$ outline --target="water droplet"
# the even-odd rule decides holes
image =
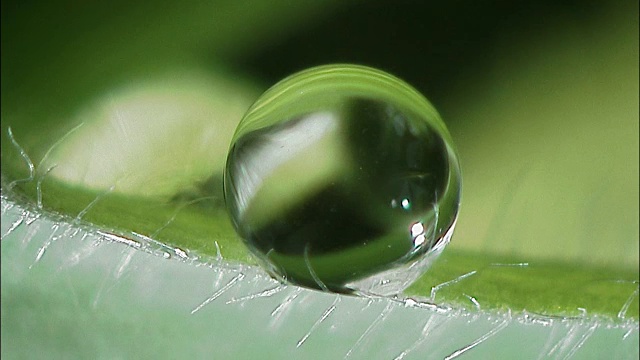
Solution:
[[[401,80],[381,71],[361,66],[333,65],[314,68],[292,75],[265,92],[248,111],[238,126],[228,154],[224,182],[226,203],[234,228],[272,276],[309,288],[345,293],[399,293],[421,275],[450,239],[458,212],[461,186],[460,169],[450,135],[435,109],[421,94]]]

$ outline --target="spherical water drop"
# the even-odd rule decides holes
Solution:
[[[449,241],[457,218],[461,187],[460,169],[449,133],[436,111],[426,99],[406,83],[381,71],[361,66],[333,65],[314,68],[292,75],[266,91],[247,112],[236,130],[227,159],[224,181],[226,205],[236,231],[272,276],[301,286],[342,293],[371,293],[385,295],[401,292],[420,276]]]

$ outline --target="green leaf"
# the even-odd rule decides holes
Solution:
[[[638,28],[636,4],[632,12],[622,6],[602,15],[586,37],[582,27],[563,24],[516,46],[508,41],[495,47],[503,55],[492,73],[480,74],[454,88],[454,97],[440,106],[460,151],[464,180],[462,212],[453,241],[436,263],[405,295],[469,310],[473,314],[541,314],[543,319],[568,317],[568,326],[581,327],[586,342],[594,323],[594,343],[607,350],[626,348],[623,339],[638,339]],[[286,1],[268,6],[256,1],[247,5],[227,4],[228,12],[216,13],[219,22],[211,21],[205,4],[193,4],[179,17],[172,4],[162,2],[145,20],[142,32],[136,33],[143,7],[135,7],[121,19],[118,12],[129,4],[114,6],[94,33],[75,42],[69,41],[93,26],[107,9],[96,5],[81,16],[64,15],[65,7],[37,5],[52,13],[47,27],[3,16],[2,111],[2,194],[48,219],[62,215],[67,222],[125,236],[135,232],[210,260],[220,252],[227,261],[254,264],[252,259],[230,225],[222,206],[220,165],[224,159],[225,140],[220,140],[210,157],[179,155],[175,162],[197,164],[196,171],[168,170],[152,162],[154,148],[141,147],[140,157],[150,162],[141,172],[143,177],[110,190],[110,185],[61,178],[53,164],[88,166],[92,144],[106,134],[97,127],[101,105],[118,104],[125,89],[138,89],[137,94],[171,90],[183,74],[202,74],[212,99],[204,108],[216,108],[233,98],[248,106],[260,87],[226,64],[210,65],[209,56],[221,62],[225,54],[240,54],[280,36],[284,30],[338,5],[288,7]],[[67,272],[73,288],[77,286],[82,310],[75,312],[69,307],[74,301],[55,274],[65,262],[53,262],[24,283],[20,282],[39,250],[21,251],[19,239],[2,240],[2,282],[11,280],[11,291],[3,291],[3,339],[29,339],[33,328],[43,337],[39,350],[56,348],[61,354],[91,352],[78,340],[95,321],[100,324],[98,335],[107,334],[107,349],[119,348],[118,326],[132,326],[125,316],[114,321],[117,310],[99,312],[99,321],[92,317],[91,297],[111,271],[96,265],[96,275]],[[141,325],[139,336],[157,328],[189,345],[184,329],[212,330],[204,324],[171,326],[186,320],[168,303],[157,300],[126,314],[141,321],[153,319],[153,325]],[[384,305],[362,319],[343,343],[362,344],[359,338],[373,320],[385,312]],[[189,281],[192,269],[172,276],[173,263],[147,260],[169,280]],[[204,128],[201,121],[186,121],[186,137],[167,146],[183,147]],[[466,343],[494,330],[495,325],[470,329],[461,323],[446,330],[455,334],[477,331]],[[242,105],[211,124],[232,128],[242,115]],[[25,159],[7,134],[11,126],[14,140],[37,167],[34,180],[13,182],[30,176]],[[332,303],[324,294],[313,293],[319,318]],[[65,17],[79,19],[51,35],[49,42],[39,41]],[[141,185],[174,175],[171,180],[144,194]],[[116,309],[126,309],[128,285],[123,285]],[[303,335],[314,323],[297,325],[293,337]],[[571,355],[571,343],[558,340],[558,346]],[[63,329],[60,320],[74,319],[73,325]],[[542,347],[547,339],[541,334],[534,343]],[[61,332],[74,334],[65,345]],[[359,302],[351,311],[362,311],[367,307]],[[35,308],[39,310],[30,323],[27,315]],[[115,156],[123,153],[103,151],[100,156]],[[166,322],[156,315],[164,311],[169,314]],[[38,230],[43,242],[51,234]],[[13,225],[2,217],[3,230]],[[267,331],[258,342],[269,343]],[[85,124],[65,138],[67,133],[81,123]],[[116,255],[109,266],[120,266]],[[197,31],[182,26],[191,21]],[[515,337],[519,330],[509,330],[508,336]]]

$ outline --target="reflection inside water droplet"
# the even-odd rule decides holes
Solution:
[[[365,292],[384,295],[398,293],[411,284],[428,266],[449,240],[456,220],[460,195],[460,170],[449,134],[436,112],[426,99],[402,81],[380,71],[358,66],[326,66],[308,70],[289,77],[268,90],[249,110],[236,131],[228,156],[224,182],[226,204],[234,226],[245,242],[273,276],[306,287],[345,293]]]

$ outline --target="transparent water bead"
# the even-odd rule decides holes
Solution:
[[[236,231],[270,274],[280,280],[315,289],[344,293],[389,295],[401,292],[424,272],[449,241],[457,218],[461,187],[460,169],[450,135],[433,106],[418,92],[400,79],[375,69],[351,65],[330,65],[305,70],[283,80],[264,93],[247,112],[235,132],[227,159],[224,181],[226,205]]]

